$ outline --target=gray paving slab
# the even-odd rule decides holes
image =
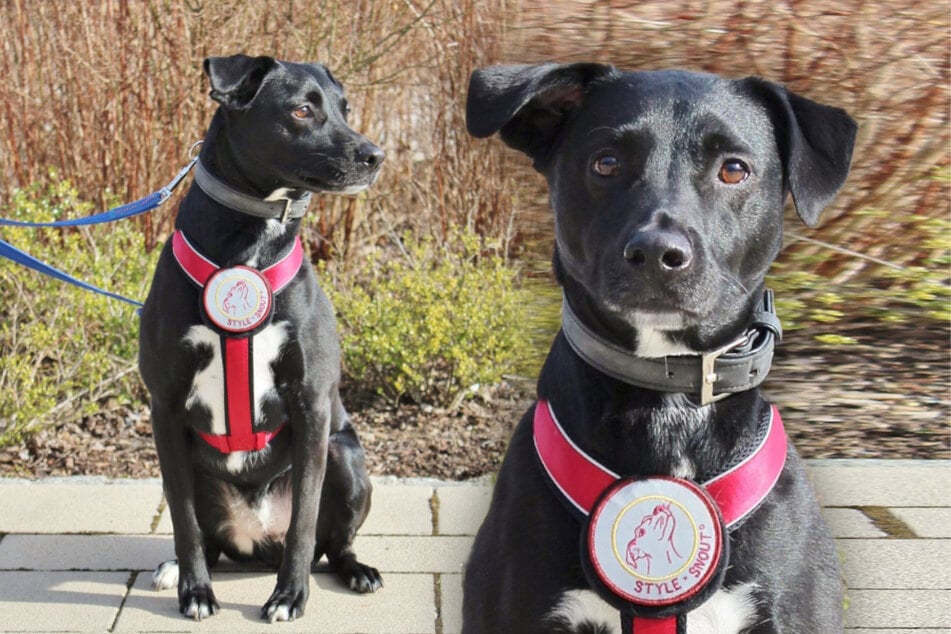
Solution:
[[[877,540],[839,540],[838,548],[842,561],[843,574],[850,588],[873,589],[899,589],[903,588],[926,589],[951,589],[951,568],[947,563],[951,558],[951,540],[918,540],[881,539]]]
[[[360,560],[383,571],[410,573],[420,572],[441,573],[460,573],[470,550],[473,539],[467,536],[431,536],[427,537],[409,536],[358,536],[354,546]]]
[[[822,514],[834,538],[879,538],[887,536],[885,532],[877,528],[869,517],[858,509],[844,508],[822,508]]]
[[[444,574],[440,576],[441,592],[441,611],[443,634],[461,634],[462,626],[462,599],[463,595],[462,582],[462,574]]]
[[[129,535],[7,535],[0,544],[0,570],[29,569],[33,570],[152,571],[158,563],[174,558],[174,547],[171,536]]]
[[[908,525],[916,536],[924,538],[951,538],[951,508],[890,508],[891,513]]]
[[[428,485],[384,484],[374,483],[370,512],[364,524],[358,532],[362,535],[386,535],[390,534],[409,535],[433,535],[433,520],[431,505],[434,488]]]
[[[34,482],[0,478],[0,533],[48,533],[53,534],[106,533],[145,534],[150,532],[162,495],[161,485],[156,481],[113,481],[94,479],[62,479]]]
[[[879,629],[888,632],[901,628],[948,628],[951,611],[951,592],[944,590],[852,590],[848,592],[849,605],[846,615],[846,627]]]
[[[0,632],[107,632],[112,627],[127,591],[129,573],[33,572],[0,572]]]
[[[902,507],[946,507],[951,505],[951,461],[943,460],[922,461],[856,460],[807,461],[807,468],[822,506],[840,507],[871,506]]]
[[[467,486],[443,486],[436,489],[438,501],[438,531],[440,535],[475,535],[485,516],[491,500],[492,490],[491,485],[487,484]]]
[[[368,634],[398,633],[403,634],[435,634],[436,612],[433,574],[386,575],[384,588],[371,595],[361,595],[348,590],[329,574],[311,575],[310,596],[304,617],[293,622],[269,625],[259,619],[259,610],[274,588],[274,576],[268,573],[212,573],[213,588],[221,608],[218,614],[197,624],[179,615],[175,590],[157,592],[151,589],[148,575],[140,574],[134,584],[116,625],[115,632],[252,632]]]

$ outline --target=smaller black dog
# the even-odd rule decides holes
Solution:
[[[223,553],[236,560],[256,559],[278,569],[277,586],[262,608],[263,619],[291,621],[304,613],[312,564],[326,554],[331,567],[352,590],[371,593],[383,584],[377,569],[358,563],[351,544],[369,510],[371,489],[361,445],[338,395],[340,357],[333,308],[318,284],[312,267],[304,263],[298,232],[311,192],[358,193],[374,183],[384,157],[382,150],[347,126],[348,105],[341,86],[324,66],[237,55],[204,60],[212,97],[219,105],[203,142],[193,185],[179,206],[175,233],[164,247],[141,318],[139,366],[151,395],[153,428],[174,535],[176,560],[159,566],[152,578],[157,589],[177,585],[180,612],[198,621],[218,611],[208,569]]]
[[[544,65],[483,68],[472,74],[467,105],[467,128],[477,138],[499,133],[506,144],[527,154],[548,182],[555,223],[554,270],[564,292],[563,324],[538,379],[539,403],[519,422],[501,468],[488,514],[476,538],[464,577],[464,633],[469,634],[593,633],[709,634],[766,633],[831,634],[841,630],[843,601],[836,552],[796,452],[787,442],[778,415],[756,389],[767,374],[779,328],[763,278],[781,248],[784,200],[791,193],[801,219],[812,226],[847,177],[857,125],[844,111],[813,102],[757,77],[731,81],[710,75],[676,71],[626,73],[600,64]]]

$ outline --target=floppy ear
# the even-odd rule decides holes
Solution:
[[[842,109],[821,104],[795,94],[781,86],[755,77],[750,77],[740,82],[765,103],[770,113],[789,191],[792,195],[798,214],[805,224],[811,227],[817,224],[821,211],[830,203],[848,175],[857,129],[857,123]]]
[[[276,65],[274,58],[265,56],[252,57],[241,54],[228,57],[209,57],[204,60],[204,70],[209,79],[211,88],[210,95],[212,99],[229,109],[242,109],[250,105],[261,86],[265,77]]]
[[[589,63],[565,65],[548,64],[496,66],[476,70],[471,74],[466,110],[467,129],[474,137],[481,138],[500,132],[504,143],[529,155],[537,161],[547,153],[567,115],[581,104],[591,82],[615,71],[611,66]]]

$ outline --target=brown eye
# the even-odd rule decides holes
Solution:
[[[603,155],[595,160],[592,166],[593,171],[599,175],[605,177],[609,177],[616,176],[620,171],[620,163],[616,156],[610,155]]]
[[[751,173],[749,168],[743,161],[736,159],[728,159],[721,165],[718,176],[719,180],[724,183],[730,185],[736,185],[746,180]]]
[[[308,118],[312,116],[312,112],[310,106],[304,105],[299,107],[292,111],[292,116],[299,120],[303,120]]]

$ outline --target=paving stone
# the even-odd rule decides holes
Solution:
[[[107,632],[112,627],[126,593],[130,573],[30,572],[0,572],[0,632]]]
[[[893,632],[901,628],[937,628],[941,631],[948,626],[948,620],[951,613],[951,590],[901,590],[852,590],[848,591],[849,607],[846,613],[846,627],[863,628],[880,628],[881,634]]]
[[[951,538],[951,508],[894,508],[889,510],[911,528],[917,536],[925,538]]]
[[[360,561],[384,571],[407,573],[421,572],[438,573],[460,573],[471,549],[473,538],[466,536],[436,536],[424,537],[402,536],[358,536],[355,545]]]
[[[0,570],[121,570],[125,571],[142,570],[153,570],[158,563],[174,558],[174,548],[171,538],[167,536],[129,535],[7,535],[0,544]]]
[[[161,485],[155,481],[136,482],[84,480],[79,483],[59,482],[55,483],[14,481],[0,478],[0,533],[46,533],[51,534],[106,533],[149,534],[162,496]]]
[[[460,634],[462,629],[462,608],[463,590],[461,574],[444,574],[440,576],[441,588],[441,613],[443,629],[443,634]]]
[[[951,461],[939,460],[927,461],[881,460],[843,461],[832,460],[828,461],[808,461],[808,470],[821,504],[834,507],[875,506],[900,507],[943,507],[951,505]]]
[[[178,611],[176,590],[153,591],[147,574],[138,575],[116,625],[115,633],[134,632],[266,632],[272,634],[278,629],[281,633],[400,634],[434,634],[436,614],[433,576],[427,574],[407,575],[391,574],[386,577],[384,587],[374,594],[360,595],[345,588],[330,574],[311,575],[310,594],[305,616],[293,622],[269,624],[259,620],[260,607],[273,591],[274,579],[272,574],[222,573],[212,572],[213,588],[221,608],[218,614],[197,624],[183,617]]]
[[[433,522],[431,508],[431,500],[434,490],[432,486],[410,485],[385,485],[374,483],[370,512],[364,524],[359,530],[358,535],[433,535]]]
[[[856,509],[838,508],[822,508],[821,512],[834,538],[876,538],[885,537],[886,533],[877,528],[868,516]]]
[[[872,589],[951,589],[951,568],[946,563],[951,557],[951,540],[928,539],[922,540],[877,539],[873,540],[839,540],[837,544],[842,560],[843,573],[849,588]]]
[[[475,535],[483,520],[491,502],[492,489],[489,485],[484,486],[449,486],[439,487],[435,490],[438,501],[438,534],[443,535]]]

